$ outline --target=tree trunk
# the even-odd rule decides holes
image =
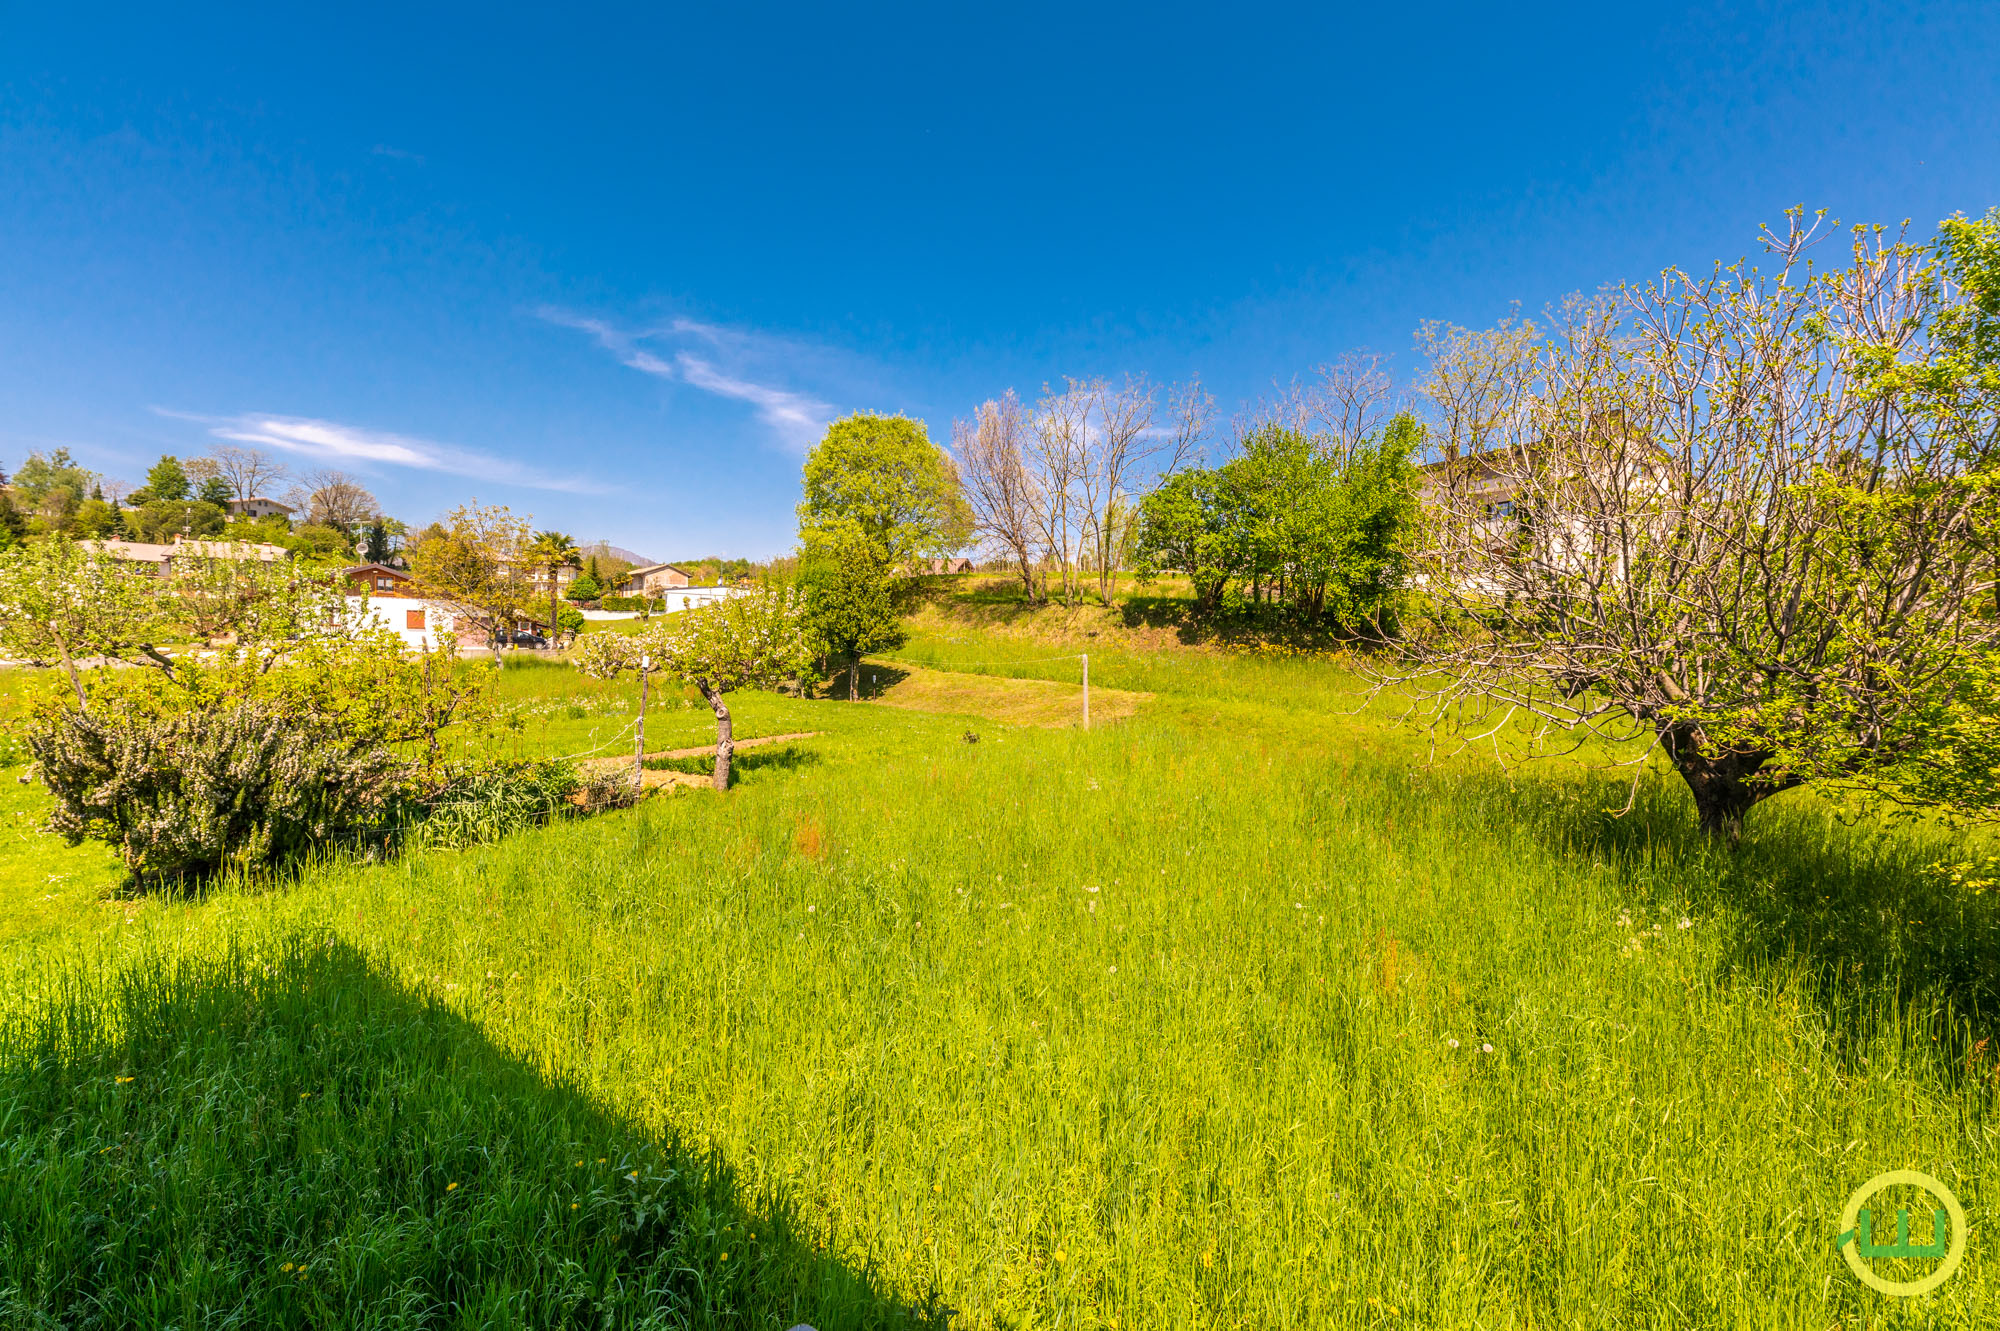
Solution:
[[[553,648],[556,642],[557,626],[557,585],[555,568],[551,567],[549,571],[551,585],[550,596],[550,616],[548,626],[550,631],[548,637],[549,644]]]
[[[857,655],[852,661],[848,674],[849,680],[848,699],[851,703],[859,700],[858,677],[860,659]]]
[[[1699,829],[1713,841],[1733,847],[1739,843],[1745,815],[1754,805],[1799,783],[1798,778],[1763,771],[1771,755],[1761,751],[1709,753],[1698,728],[1691,726],[1668,726],[1662,733],[1664,747],[1688,786],[1695,802]]]
[[[717,740],[713,779],[714,790],[726,791],[729,785],[734,744],[732,719],[722,692],[709,684],[703,683],[698,686],[714,712],[717,724]]]
[[[59,633],[54,635],[64,665],[76,696],[80,714],[87,714],[87,704],[85,692],[79,674],[64,636]]]

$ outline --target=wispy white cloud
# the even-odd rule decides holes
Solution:
[[[580,477],[547,475],[533,468],[483,452],[406,435],[368,429],[325,420],[259,413],[219,417],[182,412],[155,406],[152,410],[161,416],[200,423],[215,439],[267,446],[329,464],[404,467],[470,477],[529,488],[579,493],[603,493],[604,487]]]
[[[759,419],[787,444],[802,450],[811,446],[833,415],[834,407],[812,395],[760,381],[744,366],[759,359],[768,359],[778,342],[758,335],[679,318],[657,328],[626,332],[604,321],[553,307],[542,307],[536,314],[548,323],[586,333],[624,365],[647,374],[752,405]],[[692,336],[709,344],[712,356],[699,356],[683,350],[659,354],[642,344]]]

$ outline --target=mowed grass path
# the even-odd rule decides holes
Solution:
[[[720,797],[692,793],[471,851],[312,869],[281,885],[220,888],[199,902],[101,900],[110,874],[42,901],[45,840],[0,850],[17,931],[8,953],[0,1170],[0,1313],[102,1307],[111,1325],[144,1321],[182,1289],[180,1325],[282,1314],[301,1324],[579,1324],[600,1314],[664,1325],[891,1326],[951,1307],[956,1327],[1992,1325],[1991,1197],[1993,911],[1926,886],[1944,843],[1845,824],[1805,798],[1767,805],[1741,854],[1717,857],[1688,839],[1679,791],[1649,780],[1631,817],[1607,819],[1619,783],[1574,767],[1509,780],[1476,763],[1426,770],[1417,741],[1354,708],[1353,679],[1329,662],[1120,651],[1092,648],[1092,683],[1154,695],[1129,719],[1087,733],[869,705],[743,696],[739,735],[821,730]],[[1831,1245],[1846,1194],[1880,1170],[1922,1168],[1952,1185],[1973,1222],[1966,1264],[1936,1296],[1899,1306],[1856,1285]],[[535,667],[502,686],[535,706],[510,743],[565,753],[615,734],[631,690]],[[932,666],[1050,654],[999,633],[921,633],[901,655]],[[674,701],[648,747],[699,741],[707,714]],[[979,669],[1061,680],[1074,662]],[[217,1217],[190,1198],[255,1198]]]

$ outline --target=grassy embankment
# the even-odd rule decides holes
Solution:
[[[969,604],[926,610],[900,660],[1048,680],[987,697],[976,683],[877,665],[886,706],[742,696],[738,733],[823,732],[743,757],[740,785],[524,834],[487,849],[309,869],[279,885],[220,887],[199,901],[118,897],[106,856],[31,833],[40,791],[7,780],[5,1035],[0,1063],[0,1322],[36,1307],[113,1322],[551,1323],[608,1301],[674,1325],[887,1326],[936,1294],[963,1326],[1666,1326],[1990,1325],[1999,1277],[1984,1240],[1992,1205],[1994,909],[1928,887],[1939,840],[1845,824],[1804,796],[1763,807],[1735,857],[1696,845],[1673,783],[1647,780],[1632,816],[1609,820],[1618,780],[1574,766],[1509,779],[1476,762],[1426,770],[1418,741],[1353,708],[1353,679],[1333,662],[1178,650],[1171,631]],[[1857,1286],[1832,1250],[1833,1225],[1851,1188],[1889,1167],[1921,1167],[1953,1185],[1973,1220],[1971,1255],[1938,1295],[1901,1309]],[[504,742],[526,754],[619,743],[634,688],[531,665],[502,677],[520,721]],[[1062,720],[1078,663],[1031,659],[1088,649],[1094,686],[1150,696],[1090,733],[992,719]],[[701,742],[709,718],[679,701],[654,715],[652,749]]]

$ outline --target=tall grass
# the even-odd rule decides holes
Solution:
[[[820,762],[756,770],[725,798],[697,794],[390,865],[325,864],[282,889],[155,904],[16,948],[7,960],[0,1279],[20,1310],[243,1308],[243,1318],[543,1324],[656,1309],[662,1324],[885,1325],[948,1304],[959,1327],[1990,1325],[1997,1278],[1982,1236],[1992,1212],[1994,910],[1934,886],[1935,839],[1855,825],[1790,795],[1759,809],[1741,854],[1701,846],[1672,783],[1645,781],[1631,816],[1608,777],[1571,769],[1528,778],[1410,763],[1411,742],[1355,715],[1336,664],[1185,656],[1161,665],[1105,653],[1108,682],[1160,695],[1134,722],[1090,732],[990,728],[968,745],[962,718],[746,696],[742,712],[770,729],[821,730]],[[1972,1251],[1957,1276],[1916,1307],[1858,1287],[1831,1246],[1843,1199],[1866,1178],[1905,1166],[1945,1179],[1973,1218]],[[572,1159],[605,1156],[673,1179],[630,1249],[606,1249],[625,1184],[603,1180],[604,1228],[566,1231]],[[721,1245],[751,1222],[783,1244],[770,1262],[722,1281]],[[318,1304],[299,1314],[283,1263],[303,1251]],[[225,1224],[201,1219],[222,1192],[246,1199]]]

